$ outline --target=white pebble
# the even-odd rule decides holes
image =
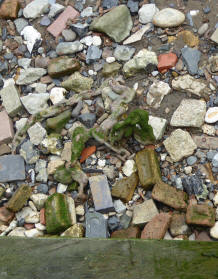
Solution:
[[[116,58],[115,60],[115,57],[107,57],[106,60],[107,63],[111,63],[115,62]]]
[[[57,187],[57,193],[65,193],[67,189],[68,186],[63,184],[59,183]]]
[[[98,162],[98,166],[100,167],[104,167],[106,164],[106,160],[99,159]]]

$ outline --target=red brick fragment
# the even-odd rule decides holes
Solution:
[[[13,124],[11,119],[9,117],[6,111],[2,111],[1,113],[0,111],[0,144],[4,143],[8,143],[11,142],[14,136]]]
[[[96,152],[96,146],[90,146],[86,148],[82,151],[80,161],[80,163],[82,163],[90,156],[94,153]]]
[[[163,239],[170,224],[171,218],[171,214],[169,213],[161,213],[157,215],[144,227],[141,236],[142,239]]]
[[[169,69],[174,67],[176,64],[178,60],[177,55],[173,53],[169,53],[167,54],[160,54],[158,57],[158,71],[162,73],[163,72],[164,72]]]
[[[47,31],[53,35],[55,37],[59,36],[61,33],[66,27],[67,22],[69,19],[72,20],[76,18],[79,14],[80,13],[73,8],[74,7],[68,6],[60,15],[47,29]]]
[[[0,210],[0,221],[8,223],[14,218],[14,213],[9,210],[5,207],[1,207]]]
[[[46,225],[45,214],[45,208],[42,208],[40,211],[40,222],[42,225]]]

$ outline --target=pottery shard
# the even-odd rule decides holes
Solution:
[[[214,226],[215,222],[215,208],[212,207],[206,204],[190,204],[187,209],[186,217],[186,221],[188,225],[189,224],[205,226],[211,227]]]
[[[171,186],[161,181],[154,186],[152,193],[152,198],[169,206],[177,210],[185,210],[187,207],[187,202],[186,204],[187,199],[187,195],[186,193]]]
[[[157,215],[147,224],[146,225],[143,230],[141,236],[142,239],[163,239],[164,235],[165,235],[170,223],[171,219],[171,214],[167,213],[161,213]]]
[[[117,181],[113,187],[112,188],[112,196],[118,198],[119,198],[125,202],[127,202],[131,200],[134,193],[135,189],[138,184],[138,176],[136,172],[130,176]]]
[[[2,4],[0,10],[0,18],[9,19],[16,19],[18,14],[19,7],[20,5],[18,0],[5,0]]]
[[[153,185],[157,183],[160,179],[161,181],[161,176],[159,164],[155,151],[151,149],[144,149],[136,154],[136,163],[140,182],[143,188],[148,189]]]

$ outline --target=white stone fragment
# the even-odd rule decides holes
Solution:
[[[46,194],[40,193],[36,193],[38,194],[32,194],[30,198],[33,202],[38,210],[41,210],[43,208],[48,197]]]
[[[214,123],[218,121],[218,107],[212,107],[208,109],[205,116],[205,122],[210,123]]]
[[[37,42],[35,41],[41,40],[41,34],[32,26],[27,26],[22,30],[21,35],[24,36],[24,40],[26,41],[28,51],[31,53],[35,43]]]
[[[33,19],[38,17],[45,12],[46,12],[49,7],[49,1],[47,0],[33,0],[33,1],[26,5],[26,6],[23,11],[23,14],[25,18],[29,18]]]
[[[119,200],[115,200],[114,202],[114,206],[115,210],[118,214],[122,214],[126,211],[126,207],[121,200],[117,199]]]
[[[35,229],[26,230],[25,233],[26,237],[38,237],[43,236],[43,232],[42,231],[37,229],[38,228],[33,228]]]
[[[65,99],[64,94],[66,93],[66,89],[59,87],[55,87],[51,89],[50,95],[50,99],[54,105],[55,104],[56,104],[64,100]]]
[[[146,24],[147,23],[152,22],[154,16],[159,10],[156,6],[155,4],[144,4],[139,10],[138,15],[139,13],[139,20],[142,24]]]
[[[151,86],[147,95],[147,101],[148,105],[149,105],[156,109],[159,107],[164,97],[164,96],[168,95],[171,91],[171,90],[170,86],[166,83],[162,81],[155,81]]]
[[[115,62],[116,61],[115,57],[107,57],[106,60],[106,62],[110,64],[111,63]]]
[[[215,222],[215,225],[210,229],[210,233],[211,237],[215,238],[213,239],[218,239],[218,222]]]
[[[26,223],[38,223],[39,221],[39,212],[37,212],[33,210],[29,207],[24,207],[21,211],[17,212],[16,215],[17,220],[24,219]]]
[[[148,124],[152,126],[154,135],[156,139],[156,140],[160,140],[163,136],[167,125],[167,121],[166,119],[157,117],[149,116],[149,119]]]
[[[47,131],[42,126],[40,122],[38,122],[36,123],[27,130],[27,132],[30,138],[31,143],[35,145],[39,145],[43,139],[44,139],[47,134]]]
[[[126,39],[123,43],[123,45],[131,44],[133,43],[141,40],[143,35],[148,31],[151,29],[152,25],[151,23],[148,23],[132,35]]]
[[[57,187],[57,193],[62,193],[62,194],[66,192],[68,185],[65,185],[61,183],[59,183]]]
[[[123,173],[127,176],[131,176],[132,174],[133,173],[137,171],[137,169],[136,164],[134,160],[127,160],[124,164],[124,166],[122,168]]]

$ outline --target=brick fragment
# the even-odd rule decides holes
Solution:
[[[214,226],[215,222],[215,208],[212,207],[206,204],[189,204],[188,209],[187,207],[186,220],[187,224],[198,225],[211,227]]]
[[[8,143],[11,142],[14,136],[13,124],[11,119],[9,117],[6,111],[2,111],[1,113],[0,111],[0,144],[4,143]]]

